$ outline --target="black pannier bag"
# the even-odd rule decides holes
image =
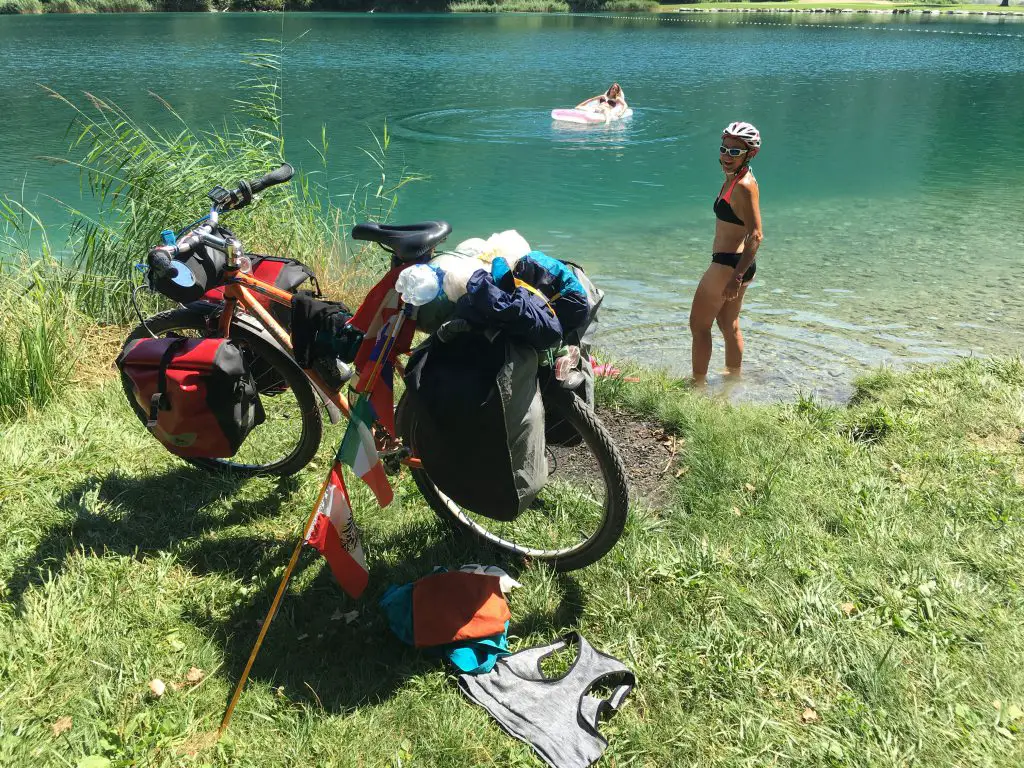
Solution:
[[[364,333],[347,324],[353,315],[343,302],[320,300],[305,290],[296,294],[292,301],[292,318],[291,335],[294,357],[301,367],[310,368],[315,360],[325,358],[335,358],[347,363],[352,362],[364,338]]]
[[[168,338],[140,338],[128,343],[116,361],[122,375],[129,380],[139,406],[148,415],[146,428],[171,452],[181,457],[228,458],[235,454],[251,430],[266,419],[257,390],[240,348],[227,339]]]
[[[412,353],[404,378],[407,387],[404,408],[411,408],[411,414],[403,414],[399,428],[420,459],[428,476],[441,492],[465,509],[498,520],[511,521],[530,505],[547,481],[544,433],[544,411],[539,389],[537,350],[512,343],[501,333],[492,342],[483,333],[461,333],[445,343],[432,336]]]
[[[191,285],[185,285],[189,281],[174,280],[172,275],[157,278],[151,270],[149,274],[149,284],[151,289],[175,301],[184,304],[202,299],[209,289],[215,288],[223,278],[223,273],[226,262],[226,254],[199,244],[183,258],[175,258],[174,263],[190,272],[194,281]],[[223,290],[219,299],[212,300],[223,300]]]

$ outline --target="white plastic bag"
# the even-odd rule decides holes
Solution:
[[[487,239],[488,249],[479,257],[485,261],[490,262],[499,257],[504,258],[512,268],[517,261],[531,251],[529,243],[515,230],[508,230],[493,234]]]
[[[479,259],[464,256],[457,253],[444,253],[429,261],[429,265],[441,271],[443,276],[442,286],[444,295],[452,302],[457,302],[467,291],[467,283],[471,276],[478,270],[487,269],[487,265]]]
[[[477,258],[482,253],[488,249],[487,241],[480,238],[471,238],[462,242],[454,249],[454,253],[471,258]]]
[[[499,233],[493,233],[486,241],[479,238],[472,238],[459,244],[455,250],[458,254],[479,259],[489,264],[496,258],[504,257],[511,267],[523,256],[532,250],[528,242],[515,230],[507,230]]]
[[[442,279],[439,271],[425,264],[417,264],[404,269],[399,275],[394,286],[404,302],[418,306],[422,306],[435,299],[442,290]]]

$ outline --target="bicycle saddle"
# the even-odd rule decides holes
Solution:
[[[371,222],[361,223],[354,226],[351,233],[352,239],[376,242],[391,252],[400,262],[412,262],[424,259],[439,244],[445,240],[452,230],[450,225],[443,221],[429,221],[407,225],[388,225]]]

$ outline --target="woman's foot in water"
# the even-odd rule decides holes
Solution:
[[[742,378],[742,367],[739,366],[733,367],[726,366],[722,373],[723,378],[730,381],[735,381]]]

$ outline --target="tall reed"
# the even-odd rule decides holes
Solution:
[[[0,344],[0,422],[9,421],[50,402],[68,385],[78,356],[79,318],[69,305],[74,303],[62,288],[64,267],[53,256],[45,230],[38,218],[18,203],[0,199]]]
[[[160,230],[186,225],[206,213],[206,193],[218,183],[226,186],[258,176],[286,160],[281,50],[248,53],[243,60],[255,70],[254,76],[243,82],[232,113],[220,127],[203,130],[188,124],[172,105],[152,93],[168,114],[171,129],[142,124],[118,105],[88,92],[82,105],[55,91],[47,92],[73,110],[71,159],[54,158],[78,166],[101,211],[93,217],[74,210],[74,293],[82,310],[101,322],[123,322],[133,317],[131,290],[140,281],[134,267],[159,240]],[[357,217],[385,219],[393,212],[398,190],[417,177],[401,172],[392,177],[387,158],[390,138],[386,128],[373,149],[367,151],[380,170],[380,180],[337,194],[321,180],[327,174],[298,173],[293,183],[268,189],[252,206],[225,221],[250,251],[292,256],[325,273],[351,257],[344,234]],[[325,168],[330,144],[324,130],[317,152]]]

